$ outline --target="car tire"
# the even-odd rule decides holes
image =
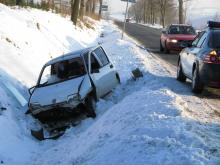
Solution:
[[[167,54],[171,53],[170,52],[168,48],[167,49],[167,45],[165,41],[164,52]]]
[[[185,82],[186,80],[186,76],[184,75],[181,63],[181,61],[179,61],[177,68],[177,75],[176,79],[181,82]]]
[[[204,87],[201,81],[200,82],[199,74],[196,68],[195,68],[193,72],[192,81],[192,92],[198,94],[202,93]]]
[[[160,42],[160,52],[163,52],[164,50],[163,45],[162,47],[161,39]]]
[[[88,96],[85,102],[86,104],[86,112],[88,117],[95,118],[96,116],[95,109],[96,111],[96,99],[92,96]]]

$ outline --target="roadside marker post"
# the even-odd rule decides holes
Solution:
[[[126,2],[127,2],[126,7],[125,16],[123,28],[122,33],[122,35],[121,39],[123,39],[126,26],[126,21],[128,10],[128,6],[129,2],[132,3],[136,3],[136,0],[120,0]]]

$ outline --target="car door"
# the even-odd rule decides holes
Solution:
[[[202,34],[201,35],[197,43],[194,47],[189,48],[189,51],[187,55],[188,56],[187,59],[187,64],[189,69],[188,73],[189,71],[189,77],[192,78],[193,65],[196,60],[196,57],[202,48],[203,44],[207,37],[207,32],[205,32]]]
[[[191,69],[191,65],[192,57],[194,57],[189,54],[191,54],[191,50],[192,51],[196,48],[198,43],[200,39],[204,33],[205,32],[201,32],[195,39],[193,42],[191,47],[188,47],[184,49],[181,53],[181,63],[184,73],[188,76],[186,77],[191,77],[192,67]]]
[[[112,88],[114,88],[117,84],[116,74],[116,70],[114,69],[113,65],[110,61],[102,47],[98,47],[100,48],[97,48],[94,52],[99,58],[102,64],[102,68],[101,69],[103,75],[104,73],[105,87],[107,89],[104,89],[108,92],[112,90]]]
[[[89,68],[90,78],[92,79],[93,85],[94,85],[96,90],[96,94],[98,98],[102,96],[103,94],[104,96],[104,84],[103,86],[104,80],[104,75],[102,74],[100,74],[102,65],[101,61],[98,59],[97,55],[93,52],[92,51],[89,55]]]

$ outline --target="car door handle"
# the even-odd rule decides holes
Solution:
[[[113,65],[111,63],[110,68],[113,68]]]

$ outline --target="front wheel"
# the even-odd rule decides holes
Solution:
[[[86,106],[86,108],[87,116],[90,117],[95,118],[96,116],[95,109],[96,111],[96,99],[92,96],[88,96],[85,102]]]
[[[169,55],[170,51],[167,47],[167,42],[165,42],[164,51],[167,55],[168,53]]]
[[[160,42],[160,52],[163,52],[164,50],[163,45],[162,47],[161,39]]]
[[[201,81],[200,82],[199,74],[196,68],[195,69],[193,72],[192,85],[192,92],[194,93],[198,93],[196,94],[202,93],[204,87]]]
[[[177,69],[177,77],[176,77],[178,81],[183,82],[187,81],[186,80],[186,76],[184,75],[181,63],[181,61],[179,61]]]

